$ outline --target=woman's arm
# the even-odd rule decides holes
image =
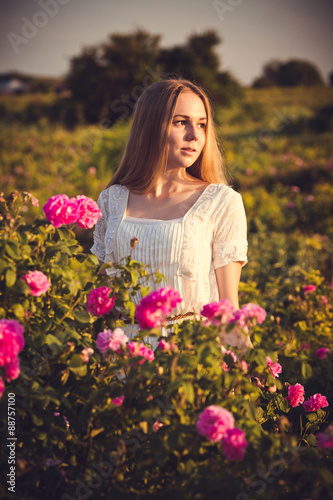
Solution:
[[[238,291],[240,278],[241,274],[242,264],[241,262],[233,262],[223,266],[215,269],[215,273],[218,287],[219,296],[219,300],[228,299],[233,305],[236,310],[239,310]]]

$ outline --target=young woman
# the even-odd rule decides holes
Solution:
[[[123,158],[107,189],[100,194],[98,204],[104,216],[98,220],[94,235],[94,244],[91,250],[102,262],[117,262],[130,253],[130,241],[134,236],[139,239],[132,255],[134,259],[151,266],[152,271],[158,270],[166,276],[168,285],[179,291],[182,299],[169,323],[187,318],[198,317],[204,305],[217,300],[228,299],[238,309],[238,289],[242,266],[247,262],[246,218],[241,196],[228,186],[225,176],[223,160],[217,144],[209,101],[205,94],[199,87],[188,81],[180,79],[169,79],[155,83],[146,90],[137,101],[131,129]],[[167,284],[156,284],[152,278],[149,284],[152,291]],[[115,272],[111,266],[107,271],[110,276]]]

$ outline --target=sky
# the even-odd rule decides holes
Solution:
[[[189,35],[211,29],[216,30],[223,41],[217,48],[221,63],[221,70],[228,70],[242,85],[250,85],[256,77],[261,76],[263,64],[274,59],[284,61],[294,58],[310,61],[320,70],[325,80],[333,69],[333,0],[154,0],[0,0],[0,73],[15,70],[30,75],[63,77],[69,69],[70,58],[80,53],[83,48],[104,43],[112,33],[129,33],[140,27],[152,34],[161,34],[161,46],[168,47],[185,43]]]

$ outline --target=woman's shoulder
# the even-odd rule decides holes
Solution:
[[[223,200],[225,201],[231,199],[241,198],[241,195],[236,191],[235,191],[233,187],[228,185],[224,183],[211,183],[207,188],[212,196],[216,197],[222,201]]]
[[[119,198],[123,196],[126,192],[127,190],[126,186],[118,184],[115,184],[110,186],[103,190],[100,194],[104,201],[106,201],[111,197],[115,197]]]

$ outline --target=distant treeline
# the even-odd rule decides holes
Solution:
[[[105,43],[83,48],[80,54],[70,59],[70,68],[61,85],[58,79],[59,98],[54,102],[32,101],[20,110],[12,110],[9,103],[3,102],[0,106],[0,115],[10,120],[18,119],[25,123],[33,122],[44,116],[51,122],[62,122],[68,129],[80,124],[103,123],[103,126],[110,126],[120,119],[124,120],[131,116],[136,102],[139,97],[149,85],[165,77],[179,76],[191,80],[205,88],[214,106],[230,106],[234,101],[244,98],[244,89],[231,73],[220,69],[220,60],[215,48],[222,42],[220,36],[212,30],[190,36],[184,44],[168,48],[160,48],[160,35],[154,35],[139,29],[131,33],[110,35]],[[325,86],[324,81],[318,69],[311,62],[296,60],[284,62],[275,60],[264,65],[262,75],[253,82],[253,87],[288,86]],[[37,85],[40,91],[50,89],[50,81]],[[333,71],[330,76],[332,84]]]

